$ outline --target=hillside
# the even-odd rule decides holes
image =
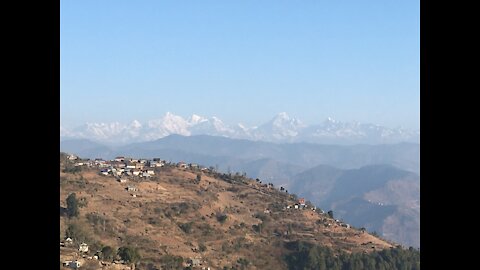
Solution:
[[[364,227],[371,231],[375,231],[387,238],[408,246],[420,247],[420,181],[418,175],[387,165],[374,165],[362,167],[358,169],[344,170],[328,166],[322,165],[303,172],[293,177],[291,183],[288,187],[293,192],[311,198],[312,202],[320,206],[333,210],[336,216],[343,218],[355,225]]]
[[[167,163],[163,166],[152,168],[154,174],[146,179],[135,176],[123,177],[127,181],[121,184],[112,174],[102,175],[99,166],[87,161],[81,162],[68,160],[65,155],[61,155],[60,166],[60,241],[69,236],[73,238],[74,245],[60,248],[60,261],[80,259],[85,269],[129,269],[129,264],[111,263],[112,259],[100,262],[87,259],[103,247],[108,246],[115,248],[128,247],[138,251],[141,257],[135,269],[183,269],[189,259],[211,269],[279,269],[293,269],[291,263],[295,260],[288,256],[303,251],[303,245],[318,245],[337,255],[346,256],[350,254],[371,254],[392,248],[396,245],[332,219],[318,209],[314,211],[308,201],[305,209],[294,209],[294,205],[299,203],[296,197],[265,183],[248,178],[239,174],[221,174],[206,168]],[[74,192],[80,206],[78,217],[68,217],[66,199]],[[75,246],[82,242],[88,243],[89,247],[87,258],[81,258]],[[137,188],[127,192],[128,186]]]

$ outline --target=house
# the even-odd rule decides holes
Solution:
[[[88,252],[89,248],[87,244],[85,243],[81,243],[79,247],[79,252]]]
[[[109,173],[109,169],[102,169],[100,173],[103,175],[108,175]]]
[[[127,186],[126,190],[129,191],[138,191],[138,188],[133,186]]]
[[[295,209],[299,209],[299,205],[297,204],[295,204],[294,207]]]
[[[299,204],[303,206],[304,204],[305,206],[305,199],[303,198],[299,198],[298,200]]]
[[[117,180],[121,183],[126,183],[127,181],[127,179],[125,178],[120,178]]]
[[[72,239],[68,237],[68,238],[65,239],[65,244],[72,244],[73,242],[73,240]]]
[[[193,267],[198,267],[202,264],[201,263],[200,259],[194,258],[193,258],[189,260],[190,265]]]
[[[147,169],[146,172],[150,175],[154,175],[155,173],[154,169]]]
[[[141,171],[137,169],[133,169],[135,170],[132,170],[132,174],[136,176],[140,176],[138,175],[142,172]]]
[[[105,163],[98,163],[98,167],[102,168],[106,168],[110,166],[108,163],[104,162]]]
[[[78,156],[73,155],[69,155],[66,157],[70,160],[77,160],[78,158]]]
[[[177,167],[183,168],[187,168],[189,166],[184,162],[178,162],[177,165]]]
[[[145,164],[139,163],[135,163],[135,169],[143,170],[142,169],[144,168]]]
[[[125,161],[125,157],[121,156],[117,157],[113,160],[119,162],[124,162]]]
[[[75,261],[70,262],[68,266],[71,268],[76,269],[77,269],[81,266],[81,262],[77,260]]]

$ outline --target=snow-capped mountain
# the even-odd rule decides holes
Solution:
[[[419,131],[408,130],[399,128],[395,129],[372,124],[366,124],[355,122],[339,122],[330,117],[320,124],[308,126],[284,112],[280,113],[269,121],[259,126],[249,127],[239,124],[232,126],[225,124],[222,120],[215,116],[207,118],[195,114],[186,119],[180,116],[167,112],[163,117],[142,123],[136,120],[126,125],[118,122],[108,123],[87,123],[71,130],[60,126],[60,139],[89,139],[94,141],[112,144],[122,144],[134,142],[150,141],[162,138],[171,134],[177,134],[186,136],[197,135],[210,135],[241,139],[257,140],[275,142],[301,142],[341,144],[370,143],[368,144],[407,142],[419,142]]]
[[[301,121],[295,118],[289,117],[286,112],[281,112],[272,119],[266,123],[252,130],[251,134],[255,140],[274,141],[293,141],[298,136],[301,131],[305,126]]]

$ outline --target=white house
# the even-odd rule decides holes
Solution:
[[[89,248],[87,244],[85,243],[81,243],[83,244],[80,244],[79,248],[79,252],[88,252]]]
[[[201,263],[200,259],[194,258],[193,258],[189,260],[190,265],[193,267],[198,267],[202,264]]]
[[[138,191],[138,188],[137,188],[133,186],[129,186],[125,189],[127,189],[127,191]]]
[[[127,179],[125,178],[120,178],[117,180],[121,183],[126,183],[127,181]]]

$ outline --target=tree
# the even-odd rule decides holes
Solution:
[[[67,214],[69,218],[73,217],[77,217],[79,214],[79,203],[76,197],[76,193],[72,193],[67,197],[66,201],[67,205]]]
[[[137,250],[137,249],[130,247],[126,246],[119,248],[117,253],[123,261],[135,263],[141,258]]]
[[[192,229],[193,222],[190,222],[186,223],[180,223],[179,226],[182,230],[183,231],[188,234],[189,233],[191,233]]]
[[[228,218],[226,214],[225,213],[217,212],[216,217],[218,222],[222,223],[221,224],[225,223],[225,222],[227,219]]]
[[[76,221],[71,223],[70,223],[67,228],[65,233],[66,237],[67,237],[71,238],[78,242],[82,242],[87,241],[88,237],[89,239],[89,234],[85,228],[86,226],[82,222]]]
[[[102,259],[106,259],[109,260],[113,259],[114,253],[115,255],[115,251],[112,247],[108,246],[106,246],[101,249],[101,253]]]
[[[327,212],[329,213],[327,213],[329,217],[333,219],[334,218],[333,211],[331,210],[329,211]]]
[[[197,184],[200,183],[201,179],[201,174],[200,173],[196,175],[196,182]]]
[[[202,252],[206,251],[207,249],[207,247],[202,243],[200,243],[199,246],[199,251]]]

